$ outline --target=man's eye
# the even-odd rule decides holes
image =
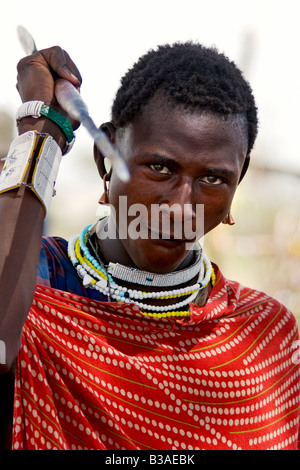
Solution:
[[[222,184],[223,181],[218,177],[216,176],[210,175],[202,178],[202,182],[203,181],[209,184],[213,185],[217,185]]]
[[[150,167],[153,170],[161,174],[171,174],[171,172],[168,167],[162,164],[151,164]]]

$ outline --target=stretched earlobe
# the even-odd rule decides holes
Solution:
[[[94,147],[94,159],[97,166],[98,171],[102,179],[103,177],[104,179],[105,174],[107,174],[109,170],[105,167],[105,158],[103,154],[101,152],[95,144]],[[113,145],[115,141],[116,128],[112,122],[106,122],[101,125],[100,128],[107,136]]]
[[[103,177],[104,192],[103,193],[98,201],[100,205],[108,205],[109,203],[109,190],[107,186],[107,182],[110,180],[111,174],[111,169],[108,174],[107,172]]]

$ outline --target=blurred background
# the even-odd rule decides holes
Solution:
[[[300,64],[299,57],[300,31],[298,27],[298,0],[254,0],[250,2],[242,0],[188,0],[116,1],[87,0],[83,3],[53,0],[49,4],[18,0],[2,0],[0,8],[0,45],[1,62],[0,85],[0,155],[5,157],[10,140],[16,135],[14,117],[20,102],[16,87],[16,64],[24,55],[15,30],[20,23],[34,35],[38,48],[46,48],[57,44],[66,49],[79,68],[83,77],[82,94],[97,125],[110,119],[110,108],[122,76],[142,54],[162,43],[191,40],[216,47],[237,63],[252,86],[259,110],[260,131],[252,156],[251,167],[237,192],[232,210],[236,223],[233,227],[222,225],[205,238],[205,248],[211,259],[220,266],[225,276],[272,295],[292,310],[300,323],[300,189],[299,116],[300,95],[299,86]],[[103,190],[93,160],[92,151],[93,145],[85,130],[80,128],[77,132],[77,142],[71,153],[64,157],[56,186],[57,192],[45,223],[45,234],[58,235],[68,238],[99,215],[98,200]]]

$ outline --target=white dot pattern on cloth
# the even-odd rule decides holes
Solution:
[[[297,326],[291,313],[268,296],[227,281],[219,274],[217,283],[206,306],[202,308],[192,306],[191,320],[175,323],[169,319],[155,319],[143,316],[135,305],[100,303],[70,294],[38,286],[32,307],[23,330],[21,351],[18,357],[15,392],[13,449],[112,449],[116,450],[147,449],[197,450],[203,449],[297,449],[299,430],[299,398],[300,390],[299,365],[292,363],[292,344],[297,338]]]

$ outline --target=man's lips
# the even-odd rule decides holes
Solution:
[[[190,239],[176,237],[176,234],[172,233],[169,233],[157,232],[152,229],[148,227],[148,230],[149,238],[152,239],[168,242],[177,243],[190,243],[194,241],[195,240],[188,240]]]

